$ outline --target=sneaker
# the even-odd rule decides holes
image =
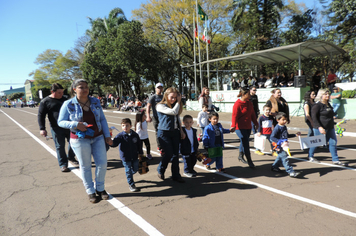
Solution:
[[[97,203],[97,197],[95,193],[91,194],[89,194],[88,197],[89,197],[89,201],[92,203]]]
[[[164,174],[162,174],[158,173],[158,177],[162,180],[166,179],[165,178]]]
[[[68,167],[64,166],[62,167],[61,168],[61,172],[71,172],[71,171]]]
[[[275,150],[272,154],[273,157],[278,157],[278,154]]]
[[[277,172],[281,172],[281,169],[278,167],[272,166],[271,169],[271,171]]]
[[[184,174],[185,176],[190,178],[193,177],[193,174],[188,172],[184,172]]]
[[[346,164],[340,161],[333,162],[334,165],[346,166],[344,165]]]
[[[222,168],[221,168],[217,170],[219,171],[217,172],[219,172],[222,173],[220,172],[226,173],[226,169]]]
[[[315,163],[320,163],[320,161],[312,157],[309,157],[309,161]]]
[[[256,149],[255,154],[259,155],[263,156],[261,155],[266,155],[264,153],[259,150],[257,150]]]
[[[146,157],[150,160],[154,159],[153,158],[151,154],[147,154]]]
[[[211,170],[213,169],[209,166],[211,165],[205,165],[205,167],[207,170]]]
[[[78,164],[79,166],[79,162],[75,159],[69,159],[68,161],[72,163],[72,164],[77,166]]]
[[[194,170],[192,171],[193,177],[196,177],[197,176],[197,172]]]
[[[109,195],[108,194],[105,190],[100,192],[98,191],[96,191],[96,194],[103,200],[108,200],[109,199]]]
[[[134,185],[136,184],[133,184],[129,186],[129,188],[131,192],[138,192],[141,190],[139,189]]]
[[[294,171],[290,173],[289,176],[294,178],[298,176],[300,173],[301,172],[295,171]]]

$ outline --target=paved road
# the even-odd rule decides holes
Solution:
[[[106,180],[106,189],[112,196],[111,201],[102,201],[96,204],[90,204],[80,179],[78,169],[73,167],[71,173],[61,173],[55,156],[54,142],[40,137],[37,122],[37,109],[26,108],[22,109],[0,109],[0,125],[1,129],[0,142],[0,178],[2,183],[0,197],[0,235],[204,235],[354,235],[356,228],[355,182],[356,172],[356,138],[352,137],[339,138],[339,155],[341,160],[350,162],[350,167],[345,168],[332,165],[328,150],[320,149],[316,156],[321,160],[320,164],[306,162],[308,153],[300,150],[296,139],[291,139],[292,163],[295,169],[303,171],[301,177],[297,179],[290,178],[284,173],[280,174],[269,171],[273,160],[272,155],[259,156],[251,154],[257,169],[252,170],[237,160],[237,148],[239,144],[234,133],[225,136],[227,147],[224,151],[224,166],[227,170],[226,175],[205,170],[199,162],[196,168],[198,174],[197,178],[186,179],[186,183],[182,184],[174,182],[168,179],[164,181],[159,180],[155,171],[160,159],[155,151],[149,174],[133,176],[138,187],[142,188],[140,193],[131,193],[128,188],[123,168],[116,148],[108,151],[108,168]],[[121,119],[125,117],[134,118],[132,114],[119,114],[109,111],[105,113],[110,126],[120,127]],[[153,131],[149,132],[152,149],[157,150]],[[169,169],[165,176],[171,175]],[[150,123],[149,130],[154,130]]]

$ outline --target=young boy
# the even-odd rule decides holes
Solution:
[[[194,124],[193,117],[189,115],[185,115],[183,118],[184,127],[182,127],[182,129],[185,134],[185,139],[181,140],[180,143],[180,152],[182,155],[184,162],[184,175],[188,177],[195,177],[197,173],[194,169],[194,167],[197,161],[196,152],[197,154],[199,144],[196,136],[197,130],[191,127]]]
[[[138,171],[139,166],[138,155],[143,153],[142,146],[142,142],[141,142],[138,134],[131,129],[132,125],[130,118],[123,118],[121,124],[123,132],[119,133],[113,140],[111,147],[115,147],[119,146],[120,157],[122,161],[125,168],[126,176],[130,191],[135,192],[141,191],[136,187],[133,179],[133,175]]]
[[[198,113],[198,115],[197,119],[198,125],[201,129],[201,133],[203,134],[204,132],[204,128],[209,125],[209,114],[207,113],[208,109],[208,105],[204,104],[203,106],[202,104],[202,111]]]
[[[266,136],[266,138],[271,144],[272,151],[274,149],[270,140],[270,137],[272,133],[273,125],[273,120],[274,120],[272,116],[270,116],[271,107],[267,105],[264,105],[263,108],[264,115],[260,116],[258,121],[259,125],[257,136],[261,137],[259,136],[261,135]],[[256,149],[255,153],[259,155],[263,155],[265,154],[258,149]],[[273,156],[277,157],[279,155],[275,152],[273,152]]]
[[[284,112],[280,112],[276,115],[276,119],[278,123],[275,127],[272,133],[270,138],[272,142],[278,143],[278,141],[283,140],[287,140],[284,142],[288,142],[287,139],[293,137],[300,136],[300,131],[296,134],[288,134],[287,127],[285,126],[287,122],[287,116]],[[287,152],[282,149],[284,148],[280,148],[277,150],[276,148],[278,155],[276,159],[272,165],[271,170],[276,172],[280,172],[279,166],[281,162],[285,168],[290,177],[297,177],[300,173],[301,172],[294,171],[292,166],[289,164]]]
[[[228,129],[224,129],[220,123],[219,122],[219,117],[218,113],[214,112],[210,112],[209,117],[210,124],[209,125],[205,127],[203,137],[203,144],[205,148],[224,147],[224,142],[223,133],[227,133],[234,132],[235,129],[233,128]],[[220,172],[225,172],[225,170],[223,166],[222,156],[218,157],[216,157],[214,161],[214,159],[209,163],[205,166],[207,170],[211,170],[211,164],[213,164],[216,160],[216,169]]]

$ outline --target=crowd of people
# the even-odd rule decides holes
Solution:
[[[84,186],[90,202],[95,203],[102,199],[110,199],[105,189],[105,178],[107,166],[107,151],[112,147],[118,147],[120,157],[124,166],[126,176],[130,191],[135,192],[141,191],[135,184],[133,176],[139,169],[139,163],[143,156],[143,143],[146,147],[146,159],[152,159],[150,143],[148,133],[148,123],[152,122],[154,127],[157,145],[161,158],[157,170],[157,177],[162,180],[166,180],[166,170],[171,163],[172,180],[181,183],[185,182],[180,173],[178,156],[182,156],[184,164],[184,176],[191,178],[197,175],[194,167],[200,157],[199,141],[202,141],[207,157],[203,159],[206,169],[211,170],[214,163],[217,172],[225,172],[223,161],[224,134],[234,132],[240,141],[239,154],[237,159],[250,168],[255,168],[250,151],[249,139],[252,131],[259,137],[263,136],[271,142],[272,155],[276,158],[270,170],[280,172],[282,165],[290,177],[296,177],[301,173],[294,170],[288,161],[288,138],[301,135],[299,133],[289,134],[286,127],[290,122],[290,116],[288,102],[284,99],[280,88],[276,88],[271,91],[271,96],[263,107],[263,114],[261,114],[258,106],[257,85],[241,88],[237,100],[232,108],[231,126],[224,128],[219,121],[219,115],[214,109],[208,88],[203,88],[202,92],[199,97],[199,104],[202,109],[198,115],[198,126],[201,130],[200,136],[194,126],[193,116],[185,115],[182,122],[180,116],[183,110],[182,97],[176,88],[168,88],[164,91],[163,84],[157,83],[155,87],[155,93],[147,99],[147,104],[144,109],[141,105],[136,114],[134,127],[129,118],[122,119],[121,126],[122,131],[113,138],[103,111],[103,102],[99,99],[89,95],[89,85],[86,80],[80,79],[73,82],[71,88],[72,99],[66,100],[63,96],[63,87],[59,84],[52,84],[51,94],[41,101],[38,113],[38,120],[41,136],[49,138],[46,128],[45,119],[48,115],[52,135],[56,148],[59,166],[62,172],[69,172],[68,163],[79,166]],[[334,128],[335,110],[337,102],[330,104],[330,99],[340,99],[338,88],[333,88],[333,93],[326,89],[319,89],[317,94],[313,91],[308,91],[304,97],[305,122],[309,129],[308,136],[325,134],[334,165],[345,165],[338,158],[336,146],[337,142]],[[309,148],[308,157],[311,162],[319,162],[314,156],[316,148]],[[92,156],[96,166],[94,182],[92,175],[91,165]],[[259,155],[266,155],[262,151],[257,149],[255,153]],[[69,144],[66,152],[65,148],[66,140]],[[125,98],[128,102],[132,98]],[[114,96],[110,98],[115,101]]]

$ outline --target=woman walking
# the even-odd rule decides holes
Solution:
[[[112,145],[112,142],[107,122],[102,109],[99,99],[89,96],[89,87],[87,81],[83,79],[78,79],[73,82],[71,88],[71,92],[74,97],[64,102],[59,113],[58,125],[63,128],[71,129],[70,140],[70,144],[74,152],[78,159],[80,168],[81,175],[85,189],[91,203],[96,203],[98,200],[97,195],[106,201],[109,197],[105,190],[105,178],[107,167],[107,155],[105,142]],[[93,156],[96,167],[95,174],[95,186],[92,178],[91,161],[91,156]]]
[[[304,104],[303,108],[304,108],[305,121],[309,128],[308,133],[308,137],[313,136],[314,136],[313,127],[313,121],[311,115],[311,110],[314,104],[315,94],[315,92],[313,91],[307,91],[304,96]]]
[[[158,177],[163,180],[165,179],[165,172],[170,161],[172,163],[171,167],[172,177],[173,180],[182,183],[186,182],[182,178],[179,172],[179,158],[178,160],[180,138],[184,139],[185,135],[181,128],[181,124],[179,116],[182,112],[181,96],[176,88],[171,87],[166,90],[163,97],[162,101],[156,105],[156,108],[159,121],[157,135],[161,150],[162,150],[162,159],[157,169],[158,173]]]
[[[208,107],[208,112],[212,111],[213,110],[212,105],[212,101],[210,96],[210,92],[209,88],[205,87],[203,87],[202,92],[199,97],[199,103],[200,109],[202,109],[202,105],[207,105]]]
[[[340,161],[337,152],[337,140],[334,127],[334,120],[333,115],[334,117],[333,108],[329,102],[330,98],[330,92],[325,89],[320,89],[316,98],[316,102],[312,109],[311,113],[312,113],[313,126],[314,136],[322,134],[326,135],[326,142],[329,143],[329,150],[331,154],[333,164],[338,165],[346,165]],[[314,158],[314,154],[317,147],[313,147],[309,149],[309,161],[314,162],[320,162]]]
[[[271,115],[275,117],[276,116],[278,112],[282,112],[286,113],[287,119],[287,123],[290,124],[289,109],[287,101],[282,97],[281,89],[277,88],[271,91],[272,94],[270,98],[265,104],[273,108],[271,110]],[[274,121],[274,125],[278,124],[276,123],[278,122]]]
[[[235,128],[235,132],[240,140],[239,155],[238,159],[242,162],[249,165],[250,169],[255,167],[252,161],[250,152],[249,139],[252,127],[251,122],[258,128],[258,124],[252,102],[249,100],[251,95],[249,89],[245,88],[241,88],[239,95],[237,96],[241,98],[236,101],[233,107],[232,116],[232,128]],[[247,162],[243,157],[245,154]]]

